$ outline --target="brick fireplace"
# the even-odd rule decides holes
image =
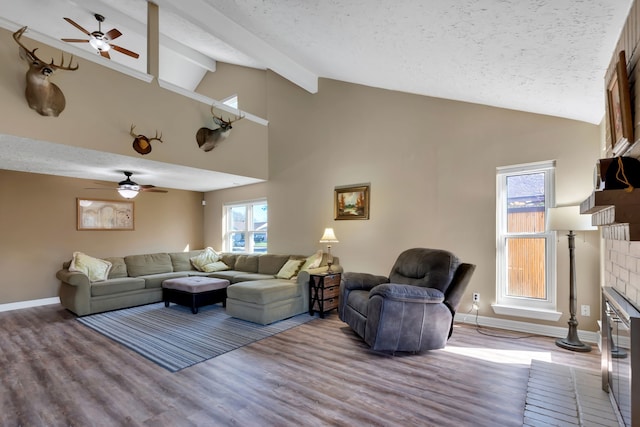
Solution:
[[[604,240],[604,267],[601,308],[602,331],[602,388],[610,393],[617,406],[621,418],[625,426],[640,426],[640,313],[638,309],[640,305],[640,190],[607,190],[595,192],[581,204],[581,213],[592,213],[592,223],[601,227]]]

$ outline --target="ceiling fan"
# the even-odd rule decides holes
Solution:
[[[139,54],[116,45],[109,43],[123,34],[120,31],[114,28],[104,34],[101,29],[101,23],[104,22],[104,16],[96,13],[94,16],[98,22],[98,31],[89,32],[70,18],[66,17],[62,18],[91,38],[87,39],[80,39],[62,38],[61,41],[76,43],[89,43],[93,48],[97,50],[100,55],[110,60],[109,50],[113,49],[113,50],[137,59]]]
[[[126,178],[118,183],[118,187],[114,188],[86,188],[89,189],[100,189],[117,190],[120,195],[125,198],[130,199],[135,198],[139,192],[149,192],[166,193],[169,191],[158,189],[152,185],[141,185],[131,180],[132,172],[124,171],[123,172]]]

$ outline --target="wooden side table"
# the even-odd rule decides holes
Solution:
[[[309,315],[313,316],[316,310],[319,312],[320,318],[324,318],[325,313],[333,309],[337,309],[341,277],[341,273],[325,273],[321,274],[311,274],[309,282]]]

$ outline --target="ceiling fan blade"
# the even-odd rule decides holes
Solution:
[[[62,41],[69,42],[76,42],[81,43],[79,42],[84,42],[88,43],[89,41],[90,40],[80,39],[71,39],[63,38]]]
[[[89,36],[91,35],[88,31],[74,21],[69,18],[64,17],[63,19],[84,33]]]
[[[120,31],[114,28],[105,34],[104,37],[108,40],[113,40],[121,36],[122,34]]]
[[[107,59],[111,59],[109,53],[106,51],[100,51],[100,54],[101,56],[106,58]]]
[[[145,188],[141,188],[140,191],[147,192],[167,193],[169,192],[166,190],[155,189]]]
[[[114,191],[112,190],[117,190],[117,188],[97,188],[93,187],[95,188],[85,188],[83,189],[92,190],[109,190]]]
[[[139,59],[139,54],[136,53],[122,47],[111,44],[111,48],[119,52],[137,59],[138,57]]]

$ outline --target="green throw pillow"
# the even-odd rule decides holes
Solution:
[[[206,265],[211,264],[216,262],[220,260],[220,255],[214,251],[211,247],[206,247],[199,255],[190,258],[191,263],[196,270],[201,271],[205,271],[204,268]]]
[[[290,279],[296,275],[305,260],[293,260],[289,259],[283,266],[279,271],[276,276],[277,278],[286,279]]]
[[[319,250],[318,252],[308,257],[303,265],[300,270],[304,270],[305,271],[309,269],[318,268],[320,265],[322,261],[323,254],[322,250]]]
[[[112,263],[108,261],[92,257],[81,252],[73,252],[73,258],[69,267],[69,271],[80,272],[88,276],[90,281],[103,281],[107,279],[112,265]]]
[[[211,263],[207,264],[204,266],[202,271],[207,272],[212,272],[228,270],[230,268],[222,261],[218,261]]]

